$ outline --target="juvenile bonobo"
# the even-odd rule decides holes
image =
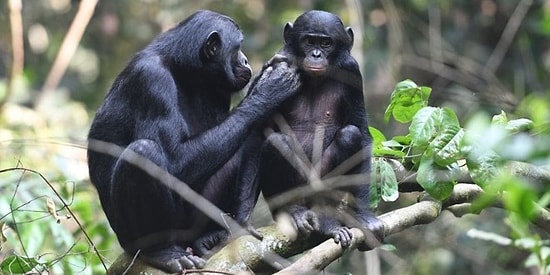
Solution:
[[[231,94],[245,87],[251,77],[251,70],[246,58],[240,49],[243,38],[241,30],[231,18],[209,11],[199,11],[158,37],[135,56],[115,80],[102,105],[96,113],[89,134],[88,162],[90,178],[97,189],[104,211],[123,248],[132,255],[138,254],[141,259],[168,272],[181,272],[188,268],[201,268],[205,262],[200,256],[220,242],[224,227],[209,220],[202,212],[160,182],[157,178],[134,166],[131,160],[134,152],[154,163],[212,202],[225,213],[229,213],[237,205],[236,182],[242,145],[253,129],[263,124],[278,106],[297,91],[298,77],[293,69],[281,62],[264,70],[250,93],[233,111],[229,111]],[[107,155],[100,144],[113,144],[125,149],[119,156]]]
[[[307,235],[313,232],[325,237],[331,237],[345,249],[351,244],[352,234],[348,227],[357,227],[371,231],[380,241],[383,236],[383,225],[369,208],[369,184],[372,140],[368,128],[362,85],[362,79],[357,62],[350,54],[354,38],[351,28],[345,28],[340,18],[333,14],[321,11],[309,11],[298,17],[294,23],[288,23],[284,30],[284,47],[266,66],[285,61],[289,62],[298,68],[301,84],[296,96],[288,100],[278,109],[278,113],[265,127],[250,138],[247,144],[257,150],[256,155],[251,148],[246,150],[245,163],[241,171],[240,201],[251,201],[251,203],[241,203],[236,215],[238,221],[245,222],[249,219],[252,208],[261,189],[274,214],[284,211],[291,215],[299,233]],[[370,247],[366,243],[358,248],[364,250]],[[310,185],[310,189],[294,189]]]

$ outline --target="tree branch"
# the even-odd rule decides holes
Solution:
[[[249,235],[238,237],[209,258],[205,270],[199,271],[203,274],[221,274],[217,271],[233,273],[252,271],[256,273],[270,273],[279,270],[278,274],[301,274],[321,271],[328,265],[342,256],[345,251],[331,239],[323,241],[319,240],[290,237],[296,234],[287,234],[275,225],[258,229],[264,234],[264,239],[260,241]],[[438,218],[442,210],[447,210],[459,217],[469,213],[477,214],[481,209],[472,207],[472,203],[485,193],[479,186],[469,183],[456,184],[450,197],[443,201],[438,201],[426,195],[422,195],[418,202],[412,205],[383,214],[379,218],[384,224],[386,237],[417,225],[428,224]],[[122,255],[109,270],[109,274],[139,274],[144,271],[156,274],[164,274],[157,270],[146,266],[140,261],[128,255]],[[550,172],[545,168],[522,163],[512,163],[508,168],[513,174],[529,178],[533,182],[544,183],[550,180]],[[532,222],[545,231],[550,232],[550,212],[541,207],[537,206],[538,213]],[[354,249],[365,240],[365,234],[360,229],[352,228],[354,238],[350,249]],[[486,207],[502,207],[502,199],[506,194],[495,196],[493,204]],[[292,263],[285,258],[301,253],[310,248],[299,259]],[[367,240],[371,240],[373,236],[367,236]],[[373,249],[380,244],[372,244]],[[186,274],[196,272],[187,270]]]

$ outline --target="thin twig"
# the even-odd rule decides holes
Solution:
[[[74,219],[74,220],[78,226],[82,231],[85,237],[91,246],[94,252],[98,257],[105,270],[107,270],[107,266],[103,260],[102,257],[91,238],[86,231],[83,226],[80,222],[77,217],[72,211],[68,204],[64,200],[62,197],[48,180],[39,172],[35,170],[30,169],[21,167],[16,167],[10,168],[0,170],[0,174],[5,172],[16,171],[20,171],[32,173],[40,177],[48,186],[56,196],[60,200],[64,207]]]
[[[12,59],[11,70],[7,85],[6,93],[0,101],[0,110],[8,100],[10,96],[13,92],[14,84],[18,77],[22,74],[24,63],[23,29],[22,16],[21,17],[22,4],[22,0],[9,0],[8,5],[10,12],[10,26],[11,30],[12,52]]]
[[[60,49],[52,67],[40,92],[35,99],[34,106],[39,107],[42,102],[52,90],[56,89],[61,79],[65,73],[70,62],[70,61],[75,53],[85,30],[94,12],[98,0],[82,0],[78,10],[68,31],[63,41]]]
[[[521,0],[516,7],[516,8],[508,21],[506,26],[494,50],[488,60],[485,66],[484,70],[484,74],[490,74],[495,72],[500,65],[514,38],[529,9],[533,2],[533,0]]]

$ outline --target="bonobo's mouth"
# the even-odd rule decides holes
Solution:
[[[308,73],[314,75],[321,75],[325,73],[326,71],[326,66],[304,66],[304,70]]]

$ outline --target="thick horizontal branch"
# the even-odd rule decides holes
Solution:
[[[269,233],[262,242],[248,236],[244,236],[236,240],[210,259],[207,265],[208,269],[235,272],[250,270],[258,271],[265,267],[265,262],[271,262],[268,254],[279,253],[276,251],[285,251],[284,257],[302,252],[294,248],[307,246],[302,243],[297,246],[298,241],[293,242],[284,234],[279,231],[275,225],[262,229]],[[440,216],[442,209],[447,209],[456,214],[462,215],[466,213],[473,213],[471,203],[484,193],[479,186],[471,184],[457,184],[451,196],[443,202],[438,201],[426,196],[421,201],[410,206],[381,215],[379,219],[384,223],[386,237],[417,225],[427,224],[432,222]],[[343,255],[344,250],[330,238],[306,252],[296,261],[288,266],[279,263],[273,266],[276,268],[285,267],[276,274],[303,274],[320,271]],[[550,213],[540,207],[539,214],[533,223],[550,232]],[[354,238],[350,249],[355,249],[357,245],[363,242],[365,237],[361,230],[354,228],[352,230]],[[458,208],[463,208],[460,213],[456,212]],[[249,249],[242,249],[243,245]]]
[[[280,230],[277,226],[273,225],[259,229],[264,235],[262,242],[248,235],[237,238],[212,256],[208,261],[205,270],[211,270],[213,274],[221,274],[217,271],[227,272],[232,274],[244,271],[265,272],[280,270],[278,274],[303,274],[322,270],[332,262],[342,256],[344,250],[331,239],[322,242],[303,239],[294,239]],[[438,201],[426,196],[413,205],[384,214],[379,217],[384,224],[386,237],[416,225],[432,223],[439,216],[442,210],[448,210],[458,217],[468,213],[476,214],[483,209],[474,209],[471,204],[484,193],[479,186],[470,183],[466,172],[463,179],[467,182],[455,185],[453,192],[449,198],[442,202]],[[548,169],[518,162],[509,164],[509,170],[515,175],[524,177],[536,184],[550,183],[550,173]],[[145,270],[153,274],[163,274],[156,270],[145,266],[141,262],[127,255],[123,255],[113,265],[109,271],[124,271],[126,266],[132,266],[128,274],[139,274]],[[550,212],[543,208],[537,206],[538,214],[532,222],[545,231],[550,232]],[[352,229],[354,237],[350,249],[355,249],[358,243],[364,243],[365,235],[360,229]],[[286,258],[300,253],[312,247],[314,247],[305,253],[294,263],[289,262]],[[406,183],[414,183],[414,174],[401,177]],[[501,198],[496,197],[491,207],[502,207]],[[205,274],[204,270],[200,273]]]

